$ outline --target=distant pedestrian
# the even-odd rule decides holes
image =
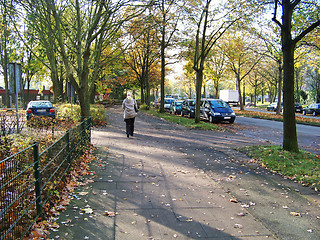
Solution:
[[[126,123],[126,132],[128,139],[130,134],[132,136],[133,136],[134,130],[134,123],[136,115],[137,115],[138,109],[137,103],[135,99],[133,99],[132,94],[133,93],[129,92],[127,93],[127,97],[123,100],[122,107],[124,110],[124,120]]]

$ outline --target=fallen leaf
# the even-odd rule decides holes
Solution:
[[[81,209],[84,213],[91,214],[93,213],[93,210],[90,208],[83,208],[85,209]]]
[[[79,192],[78,195],[83,196],[88,195],[88,192]]]
[[[290,212],[290,215],[295,216],[299,216],[300,218],[301,214],[297,212]]]
[[[235,223],[234,228],[242,229],[243,227],[244,226],[240,224],[236,224]]]
[[[238,200],[234,198],[235,199],[230,199],[230,202],[237,203],[238,203]]]
[[[104,215],[111,217],[115,217],[116,213],[112,211],[105,211]]]

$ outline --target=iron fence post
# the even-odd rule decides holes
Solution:
[[[40,176],[39,163],[39,147],[38,142],[35,142],[34,145],[34,170],[35,184],[36,202],[36,206],[37,216],[41,216],[42,218],[42,214],[41,197],[41,186],[40,182],[41,182]]]
[[[67,147],[66,145],[67,149],[67,157],[69,165],[70,167],[71,163],[71,159],[70,146],[70,131],[69,129],[66,133]]]

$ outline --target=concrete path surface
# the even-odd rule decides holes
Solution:
[[[320,198],[318,194],[307,188],[260,168],[256,163],[234,149],[240,146],[263,144],[230,132],[218,132],[187,129],[147,115],[140,112],[136,120],[134,137],[126,138],[122,110],[118,107],[113,107],[108,110],[108,126],[103,128],[95,128],[92,133],[92,142],[97,148],[97,158],[92,162],[90,170],[95,177],[93,182],[77,189],[67,210],[60,215],[57,222],[61,227],[49,235],[49,239],[126,239],[130,240],[141,239],[298,239],[320,239]]]

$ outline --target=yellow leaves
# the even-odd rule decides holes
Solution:
[[[114,217],[119,213],[112,211],[105,211],[104,215],[110,217]]]

